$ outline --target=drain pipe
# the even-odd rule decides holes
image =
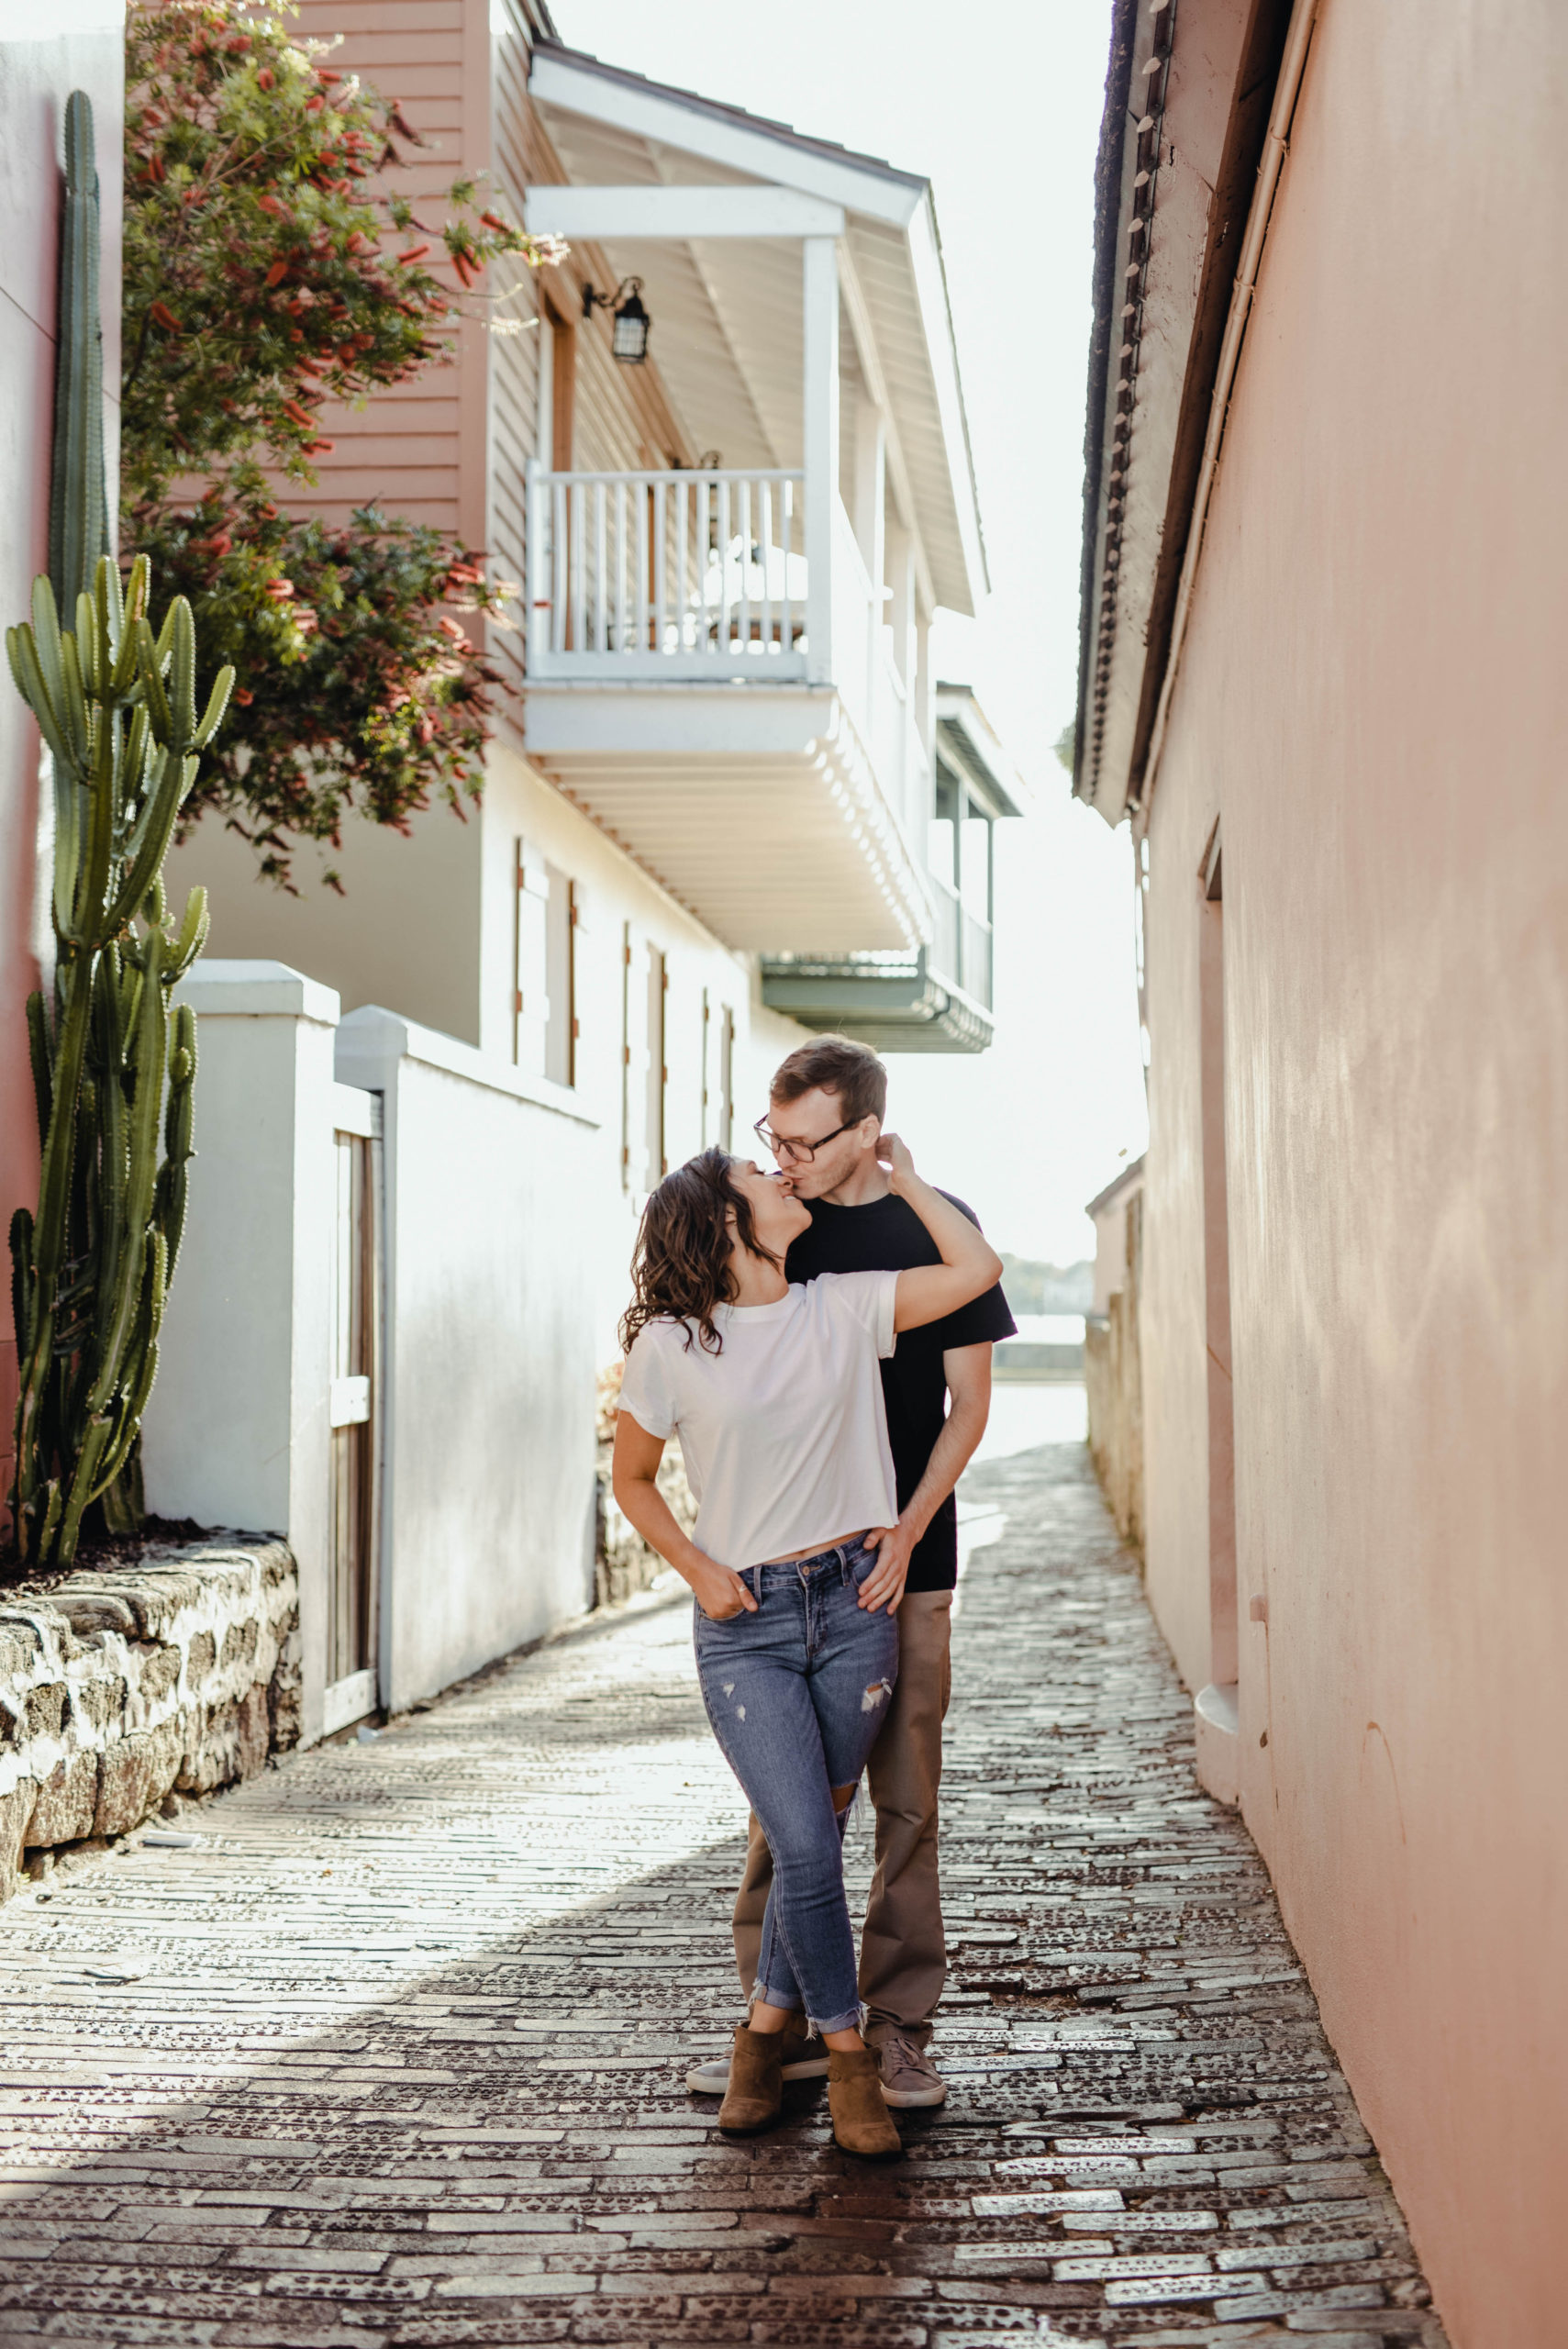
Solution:
[[[1319,0],[1296,0],[1287,35],[1220,351],[1187,544],[1179,581],[1171,642],[1140,793],[1140,810],[1145,822],[1157,774],[1219,461],[1229,403],[1255,290]]]

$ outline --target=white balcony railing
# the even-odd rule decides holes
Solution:
[[[992,1005],[993,972],[993,935],[990,922],[970,911],[952,885],[934,874],[929,876],[935,916],[933,936],[928,962],[932,974],[961,987],[973,1001],[989,1009]]]
[[[550,473],[530,464],[528,482],[528,672],[537,678],[791,681],[805,677],[807,577],[800,471]]]
[[[912,694],[895,662],[884,591],[870,580],[849,515],[837,498],[814,518],[803,470],[550,472],[536,462],[528,466],[528,672],[539,682],[806,685],[836,689],[856,740],[913,862],[920,864],[931,802],[931,773]]]

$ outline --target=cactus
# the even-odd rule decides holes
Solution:
[[[101,317],[99,300],[99,197],[91,104],[85,94],[76,90],[68,98],[64,121],[65,187],[61,232],[57,319],[58,327],[48,565],[60,611],[73,615],[78,596],[90,588],[98,558],[110,551],[104,456]]]
[[[51,907],[57,952],[50,1011],[36,993],[27,1009],[42,1163],[37,1214],[18,1208],[10,1233],[19,1381],[11,1511],[17,1550],[32,1564],[69,1564],[89,1506],[119,1531],[139,1522],[139,1432],[157,1364],[159,1328],[183,1230],[195,1059],[195,1015],[169,1005],[170,989],[198,955],[207,930],[205,892],[193,890],[177,932],[169,922],[161,873],[174,825],[234,681],[226,668],[196,723],[195,633],[188,604],[176,597],[155,640],[148,619],[150,566],[139,558],[124,594],[109,549],[104,462],[97,182],[90,101],[78,91],[67,102],[48,576],[35,581],[31,623],[6,631],[12,675],[38,720],[52,766],[55,827]]]
[[[157,1366],[159,1328],[183,1230],[195,1060],[195,1019],[187,1006],[170,1009],[169,991],[199,954],[208,928],[205,891],[193,889],[176,932],[168,915],[161,871],[180,810],[228,699],[234,672],[221,671],[199,723],[195,713],[195,638],[188,603],[175,597],[155,641],[148,618],[150,565],[139,557],[123,597],[116,564],[101,557],[92,594],[78,597],[75,631],[61,631],[51,582],[35,581],[32,623],[7,630],[6,647],[16,684],[35,714],[54,764],[58,813],[52,912],[58,950],[51,1019],[39,994],[27,1007],[42,1155],[38,1215],[18,1208],[10,1230],[19,1381],[12,1514],[19,1555],[37,1564],[70,1563],[88,1506],[104,1502],[128,1466]],[[106,1512],[125,1524],[137,1515],[133,1498]]]

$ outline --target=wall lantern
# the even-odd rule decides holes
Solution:
[[[584,319],[591,317],[595,307],[607,308],[613,316],[612,355],[622,363],[638,366],[645,362],[651,320],[640,297],[642,280],[633,277],[624,281],[613,295],[596,291],[591,284],[584,284],[583,298]]]

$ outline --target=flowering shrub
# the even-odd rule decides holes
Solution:
[[[504,619],[511,585],[488,580],[482,557],[428,528],[363,508],[343,528],[290,518],[276,503],[281,482],[314,483],[314,460],[332,449],[318,417],[327,399],[359,401],[449,358],[454,323],[476,312],[503,326],[528,272],[557,249],[525,235],[469,181],[449,188],[428,227],[383,177],[415,136],[395,105],[327,64],[328,47],[292,37],[283,9],[229,0],[135,0],[128,17],[121,484],[126,544],[151,555],[161,586],[190,596],[203,649],[235,665],[245,685],[188,813],[214,805],[257,845],[263,872],[288,886],[294,838],[337,841],[349,810],[403,828],[433,797],[475,792],[498,674],[450,607]],[[511,261],[497,295],[478,292],[491,264]]]

